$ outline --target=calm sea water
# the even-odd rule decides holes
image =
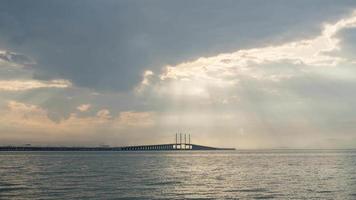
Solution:
[[[356,199],[356,150],[267,150],[263,151],[180,152],[0,152],[0,199],[200,199],[321,199]]]

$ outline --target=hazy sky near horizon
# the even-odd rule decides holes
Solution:
[[[240,1],[230,0],[214,1],[206,0],[182,1],[150,0],[117,0],[37,1],[0,0],[0,145],[29,143],[39,145],[118,145],[164,143],[173,142],[176,131],[191,133],[193,142],[207,145],[246,148],[356,148],[356,1],[310,0],[287,1],[283,0],[270,1],[252,0]]]

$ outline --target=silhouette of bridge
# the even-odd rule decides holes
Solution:
[[[166,144],[146,145],[127,146],[119,147],[108,147],[110,146],[104,147],[44,147],[25,145],[27,146],[4,146],[0,147],[0,151],[173,151],[178,150],[176,151],[189,150],[235,150],[235,148],[222,148],[212,147],[194,144],[191,144],[190,137],[190,133],[188,136],[188,143],[187,141],[186,134],[184,134],[184,141],[182,141],[182,133],[176,134],[176,138],[175,143]],[[179,140],[177,139],[179,134]]]

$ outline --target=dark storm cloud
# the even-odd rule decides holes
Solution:
[[[0,48],[9,50],[31,56],[38,63],[34,66],[36,79],[49,79],[55,77],[71,80],[75,84],[83,87],[121,91],[133,88],[140,81],[142,72],[146,69],[157,69],[166,64],[173,64],[202,56],[206,56],[267,43],[278,42],[311,35],[319,33],[319,24],[324,21],[333,20],[348,12],[351,4],[356,4],[352,1],[344,1],[335,6],[335,1],[316,0],[312,1],[273,1],[273,3],[264,1],[107,1],[41,1],[12,1],[1,1],[0,14]],[[301,27],[308,31],[300,32]]]

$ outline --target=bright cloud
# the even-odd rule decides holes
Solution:
[[[78,110],[82,112],[88,111],[90,109],[91,105],[92,104],[83,104],[79,106],[78,105],[77,110]]]
[[[21,91],[34,89],[47,88],[67,88],[72,86],[72,84],[70,81],[61,79],[57,79],[57,80],[44,81],[36,80],[0,80],[0,91]]]
[[[266,65],[274,65],[278,64],[299,66],[304,66],[298,70],[307,70],[308,67],[325,67],[336,66],[343,62],[355,62],[343,57],[330,54],[340,49],[340,40],[336,35],[343,30],[356,27],[356,10],[351,16],[341,19],[333,24],[325,24],[320,35],[310,39],[291,42],[280,45],[249,49],[244,49],[231,53],[226,53],[211,57],[202,57],[194,61],[182,63],[175,66],[166,66],[161,74],[157,76],[156,84],[151,84],[155,92],[171,95],[181,95],[208,98],[212,95],[209,91],[224,90],[237,86],[242,77],[246,77],[250,79],[278,82],[295,76],[295,73],[287,72],[280,70],[267,70]],[[148,82],[146,74],[139,88],[147,88]],[[153,73],[148,75],[152,77]]]
[[[146,70],[143,75],[142,77],[143,77],[141,82],[139,86],[135,88],[135,90],[137,93],[141,93],[145,88],[146,87],[150,85],[150,78],[155,74],[152,71],[148,70]]]
[[[64,133],[82,133],[87,131],[91,132],[103,129],[108,129],[113,132],[118,129],[122,129],[128,127],[132,128],[149,127],[154,125],[154,113],[148,112],[135,112],[129,111],[120,113],[115,117],[111,116],[110,111],[106,109],[99,110],[95,116],[79,117],[77,114],[73,113],[66,119],[56,122],[52,120],[48,117],[48,111],[36,105],[29,104],[16,101],[8,101],[6,108],[1,111],[2,115],[0,117],[0,131],[4,129],[11,130],[29,130],[33,132],[43,132],[49,134],[55,133],[59,134],[58,137]]]
[[[35,105],[27,104],[21,102],[13,101],[9,101],[7,105],[7,110],[6,110],[2,112],[3,114],[0,118],[1,124],[5,124],[7,126],[11,125],[16,126],[28,126],[32,128],[36,128],[41,127],[45,125],[49,125],[54,124],[47,116],[47,111]]]
[[[107,119],[111,118],[110,111],[106,109],[103,109],[97,112],[97,117],[99,117],[101,119]]]

